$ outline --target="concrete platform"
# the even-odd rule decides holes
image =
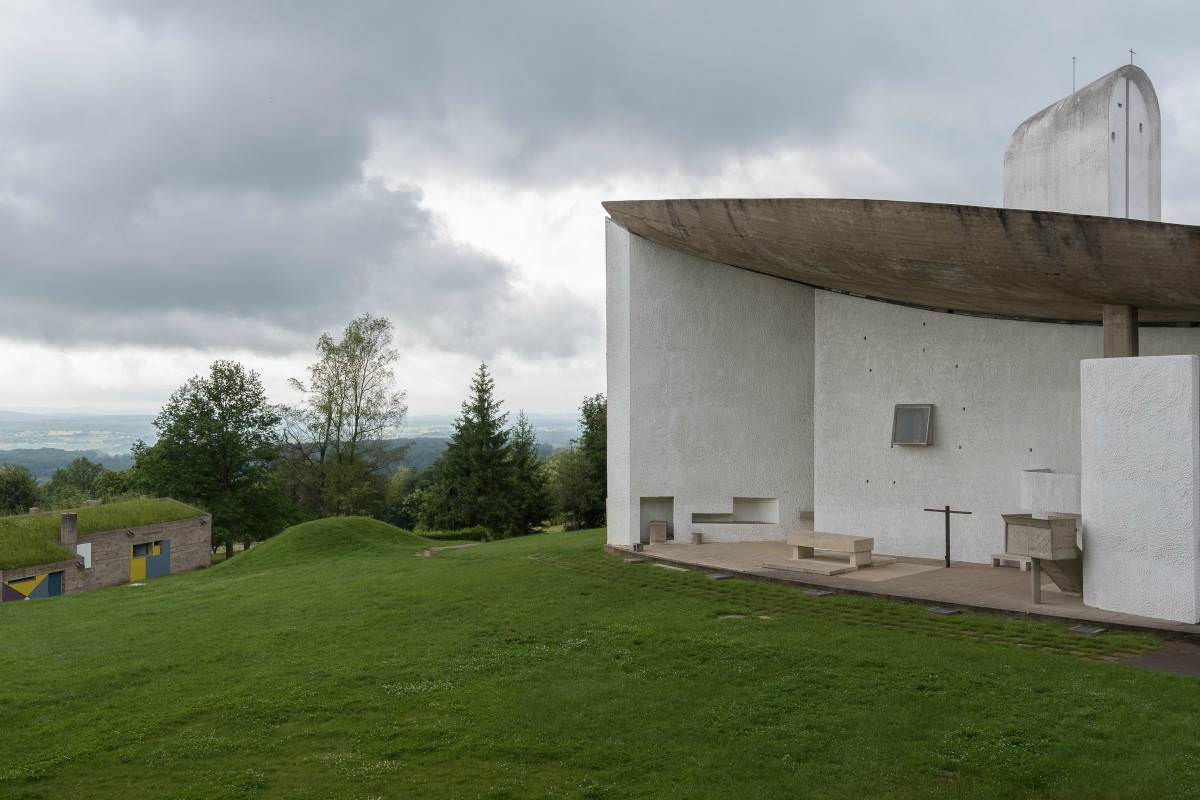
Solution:
[[[764,565],[791,561],[791,549],[784,541],[692,544],[670,542],[646,546],[640,555],[659,562],[709,571],[718,570],[753,579],[838,590],[843,592],[988,612],[1099,624],[1105,627],[1148,631],[1200,640],[1200,626],[1099,610],[1084,606],[1080,597],[1063,593],[1046,577],[1042,589],[1043,604],[1035,605],[1030,600],[1030,573],[1014,567],[993,567],[988,564],[955,562],[947,569],[940,560],[898,557],[893,563],[831,575],[795,571]],[[633,551],[606,544],[608,551],[627,556]]]

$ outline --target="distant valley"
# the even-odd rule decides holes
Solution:
[[[56,414],[36,414],[0,410],[0,464],[14,464],[28,468],[39,481],[47,481],[56,469],[64,467],[80,455],[116,471],[131,466],[130,447],[140,439],[152,444],[156,438],[152,415]],[[453,418],[445,415],[421,415],[409,418],[403,431],[407,435],[394,440],[396,444],[409,446],[403,464],[418,470],[428,467],[444,451],[452,429]],[[566,445],[577,436],[577,420],[571,415],[530,415],[543,456]]]

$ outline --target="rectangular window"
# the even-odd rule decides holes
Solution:
[[[133,557],[144,557],[150,555],[151,543],[133,544],[131,553]]]
[[[894,410],[892,441],[892,445],[912,445],[923,446],[931,444],[931,418],[933,405],[929,404],[896,404]]]

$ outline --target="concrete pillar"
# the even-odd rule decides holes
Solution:
[[[74,552],[77,542],[77,512],[64,512],[61,514],[60,527],[60,543],[62,547]]]
[[[1103,354],[1105,358],[1124,357],[1135,357],[1139,355],[1138,332],[1138,316],[1136,307],[1129,305],[1118,305],[1104,304],[1102,308],[1103,332]]]

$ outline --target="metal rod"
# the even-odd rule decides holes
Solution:
[[[945,565],[948,569],[950,566],[950,506],[946,504],[945,509]]]
[[[950,554],[950,514],[964,514],[969,515],[973,513],[969,511],[953,510],[947,505],[941,508],[925,508],[924,511],[937,513],[941,513],[945,515],[945,565],[948,569],[951,565]]]

